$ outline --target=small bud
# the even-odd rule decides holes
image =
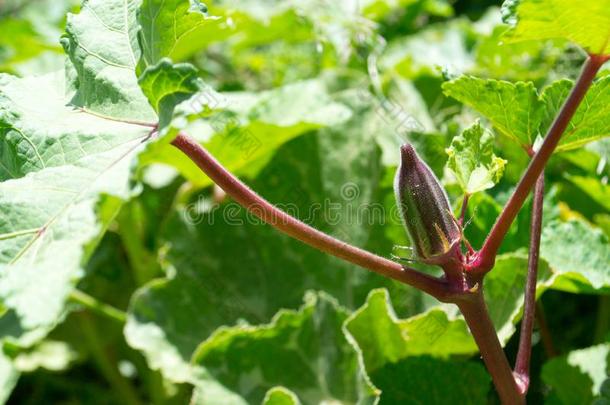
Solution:
[[[447,195],[436,177],[431,170],[419,157],[411,145],[404,145],[400,147],[401,155],[401,161],[395,177],[394,188],[398,205],[407,231],[419,260],[430,263],[440,263],[446,254],[450,252],[461,239],[461,232],[455,218],[451,212]]]

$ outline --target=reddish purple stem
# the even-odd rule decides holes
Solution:
[[[171,143],[184,153],[205,173],[230,196],[241,205],[270,225],[292,237],[301,241],[317,249],[385,276],[415,287],[433,296],[442,301],[446,301],[450,293],[450,286],[443,280],[427,275],[416,270],[404,267],[400,264],[358,248],[315,229],[282,211],[257,194],[228,171],[204,148],[198,143],[181,132]]]
[[[515,367],[515,373],[519,381],[519,387],[524,396],[529,388],[529,373],[532,344],[532,337],[536,308],[536,287],[538,270],[543,211],[544,187],[544,172],[539,178],[535,185],[530,234],[530,245],[527,277],[524,298],[524,313],[521,325],[519,345]]]

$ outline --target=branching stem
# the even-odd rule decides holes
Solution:
[[[482,248],[471,264],[471,271],[475,273],[484,274],[492,269],[500,246],[510,227],[524,203],[534,184],[543,171],[545,166],[556,148],[570,121],[591,85],[599,69],[609,59],[605,56],[591,55],[586,61],[575,85],[549,130],[542,145],[531,161],[530,164],[486,239]]]
[[[504,405],[523,404],[524,400],[520,393],[514,376],[505,354],[500,343],[493,324],[489,316],[488,311],[483,296],[482,286],[480,287],[475,295],[473,299],[466,300],[457,304],[464,317],[475,340],[487,369],[491,376],[497,392],[501,400]]]
[[[488,236],[480,252],[472,255],[473,259],[467,264],[469,282],[464,278],[456,281],[433,277],[343,242],[315,229],[282,211],[254,192],[227,170],[203,147],[182,132],[172,141],[173,145],[189,157],[192,161],[233,199],[262,220],[280,231],[317,249],[385,276],[415,287],[445,302],[453,302],[459,307],[473,335],[502,402],[506,404],[523,404],[527,385],[523,383],[524,376],[528,376],[531,350],[531,333],[534,318],[535,292],[544,185],[543,172],[545,166],[559,142],[562,135],[594,79],[597,72],[608,58],[599,56],[589,56],[573,89],[552,125],[540,149],[534,156],[522,178]],[[483,275],[492,269],[499,247],[537,179],[539,183],[536,191],[535,214],[533,218],[531,255],[528,268],[528,278],[526,294],[526,306],[516,370],[513,374],[492,323],[483,296]],[[464,215],[466,208],[467,198],[462,205]],[[455,266],[465,266],[457,262]],[[460,219],[463,223],[463,214]]]

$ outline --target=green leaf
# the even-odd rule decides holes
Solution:
[[[606,184],[603,184],[601,180],[597,178],[578,176],[567,176],[568,181],[575,185],[576,187],[589,196],[604,209],[608,212],[610,212],[610,185]]]
[[[541,243],[541,255],[551,266],[554,276],[550,281],[553,287],[573,292],[607,289],[610,285],[610,242],[601,230],[592,228],[581,221],[574,220],[564,223],[554,221],[544,228]]]
[[[500,341],[505,345],[516,330],[515,326],[522,316],[525,283],[527,276],[527,256],[515,253],[498,256],[493,270],[486,277],[484,287],[485,297],[490,316],[496,328]],[[545,287],[544,283],[551,278],[551,272],[548,265],[542,260],[539,265],[538,274],[537,292],[541,294]]]
[[[450,23],[438,24],[409,36],[402,37],[390,43],[380,59],[380,65],[386,69],[394,69],[404,77],[410,79],[414,78],[423,74],[440,75],[442,70],[456,75],[467,72],[473,65],[473,58],[468,49],[467,27],[464,21],[456,20]]]
[[[210,30],[210,26],[217,23],[218,18],[208,16],[206,5],[198,0],[144,0],[139,10],[138,19],[141,29],[139,38],[142,51],[142,68],[156,64],[166,57],[174,61],[181,61],[188,58],[213,40],[217,40],[215,31]]]
[[[607,30],[600,27],[610,27],[610,0],[585,0],[576,2],[571,0],[507,0],[503,6],[504,19],[513,26],[505,35],[504,40],[514,42],[528,40],[565,39],[579,45],[591,54],[608,54],[610,50]]]
[[[358,363],[357,354],[344,335],[341,327],[349,314],[336,301],[325,294],[306,294],[305,303],[298,311],[280,311],[269,324],[258,326],[244,326],[220,329],[199,347],[193,357],[193,362],[205,367],[220,383],[238,393],[249,403],[258,403],[263,399],[267,390],[277,385],[289,387],[304,403],[373,403],[377,392],[367,381]],[[202,391],[197,395],[205,403],[219,403],[218,399],[210,397],[205,402],[205,382],[196,387]]]
[[[446,393],[455,389],[469,395],[459,395],[461,401],[473,403],[484,400],[489,384],[489,380],[481,366],[474,363],[442,360],[453,354],[473,354],[477,348],[462,319],[450,319],[442,309],[435,309],[409,319],[397,320],[389,303],[387,290],[373,290],[369,295],[366,304],[352,315],[345,323],[346,331],[359,349],[361,358],[372,381],[381,391],[381,401],[385,403],[406,403],[408,398],[416,398],[425,403],[435,404],[450,403],[454,396],[448,397]]]
[[[61,52],[61,48],[47,43],[40,36],[29,21],[10,18],[3,18],[0,22],[0,32],[12,33],[9,35],[3,35],[0,39],[0,70],[5,70],[14,68],[17,64],[25,62],[30,59],[35,57],[46,51]]]
[[[372,290],[367,299],[367,302],[350,317],[346,324],[346,329],[362,349],[362,356],[368,369],[373,370],[381,367],[387,362],[396,362],[406,357],[427,355],[436,357],[445,358],[454,354],[476,354],[477,348],[467,329],[463,319],[452,319],[442,309],[434,308],[425,313],[403,320],[398,320],[389,301],[389,296],[386,290],[382,289]]]
[[[366,0],[361,3],[362,13],[369,18],[377,20],[381,20],[389,14],[399,12],[405,10],[407,15],[412,18],[423,17],[419,12],[446,17],[453,15],[453,10],[450,4],[445,0],[400,0],[396,1],[376,0]]]
[[[525,149],[533,145],[537,135],[544,136],[552,123],[574,84],[568,80],[560,80],[546,87],[539,96],[533,84],[520,82],[514,83],[489,79],[483,79],[470,76],[463,76],[443,84],[445,94],[454,98],[477,111],[488,119],[499,132],[517,142]],[[578,148],[588,143],[610,136],[607,123],[610,119],[610,104],[607,99],[609,93],[610,75],[595,81],[580,105],[562,137],[556,151],[564,151]]]
[[[66,32],[62,39],[62,44],[76,72],[72,84],[77,90],[72,101],[73,104],[87,109],[99,114],[112,117],[155,122],[156,117],[137,83],[136,69],[141,53],[137,38],[138,28],[136,13],[140,4],[140,0],[89,0],[83,2],[83,6],[79,14],[68,14]]]
[[[538,101],[538,94],[533,84],[520,82],[514,83],[489,79],[483,79],[470,76],[462,76],[458,78],[443,84],[443,89],[446,95],[454,98],[484,115],[503,135],[512,139],[525,147],[530,146],[538,133],[542,115],[542,109]]]
[[[20,374],[16,369],[9,358],[4,354],[0,352],[0,403],[5,404],[8,400],[10,395],[17,383],[19,378]]]
[[[13,361],[15,367],[21,372],[32,372],[38,369],[44,369],[56,372],[66,370],[70,363],[77,359],[77,353],[70,348],[65,342],[46,340],[29,350],[19,353]]]
[[[498,157],[493,153],[494,137],[491,133],[481,126],[478,121],[472,126],[461,133],[461,135],[454,137],[450,146],[446,151],[449,156],[448,165],[449,169],[454,173],[464,193],[470,195],[491,188],[498,183],[503,173],[506,161]]]
[[[159,117],[159,128],[163,128],[171,122],[176,106],[189,98],[204,87],[202,81],[199,79],[197,69],[190,64],[184,63],[178,64],[174,64],[168,59],[162,59],[155,66],[150,66],[144,71],[139,80],[139,84],[143,92],[147,97],[150,104],[157,113]]]
[[[490,378],[482,365],[474,362],[456,361],[448,361],[425,357],[409,357],[395,363],[387,362],[383,368],[370,372],[371,381],[381,390],[381,403],[396,404],[404,404],[409,403],[416,399],[423,403],[432,405],[461,404],[468,404],[472,405],[486,403],[490,384]],[[451,391],[451,395],[446,394]]]
[[[552,359],[543,366],[542,373],[542,379],[551,388],[550,397],[554,401],[550,403],[570,404],[575,403],[593,403],[594,398],[599,395],[602,384],[608,377],[610,370],[610,344],[602,344],[584,349],[572,351],[566,356]]]
[[[9,311],[3,318],[3,327],[17,328],[4,333],[18,338],[30,330],[38,328],[47,329],[53,327],[62,315],[66,298],[82,274],[82,266],[124,198],[132,194],[128,183],[131,157],[148,135],[149,129],[107,120],[76,110],[69,106],[70,96],[64,94],[63,75],[54,74],[36,78],[18,79],[0,75],[0,138],[3,152],[0,191],[0,297]]]
[[[537,83],[545,82],[549,73],[565,52],[565,46],[562,41],[525,41],[516,43],[503,41],[503,35],[506,31],[506,26],[501,24],[495,26],[490,34],[479,39],[475,49],[476,63],[471,72],[477,76],[514,81],[533,81]],[[488,14],[495,17],[498,10],[491,9]],[[485,16],[478,23],[484,21]]]
[[[596,81],[586,94],[584,99],[580,105],[562,137],[556,151],[564,151],[579,148],[588,143],[610,136],[610,131],[608,125],[610,121],[610,108],[609,104],[610,76],[606,76]],[[571,90],[573,83],[567,80],[563,80],[548,87],[543,91],[542,100],[546,105],[546,121],[541,128],[545,131],[552,121]]]
[[[299,405],[301,404],[297,396],[291,391],[283,387],[274,387],[267,392],[263,401],[263,405]]]

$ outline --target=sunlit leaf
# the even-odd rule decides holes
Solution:
[[[493,151],[494,141],[494,136],[477,122],[474,125],[462,132],[462,134],[453,138],[451,145],[447,150],[449,156],[448,167],[455,175],[464,193],[471,195],[471,194],[491,188],[499,181],[502,175],[506,161],[496,156]]]

